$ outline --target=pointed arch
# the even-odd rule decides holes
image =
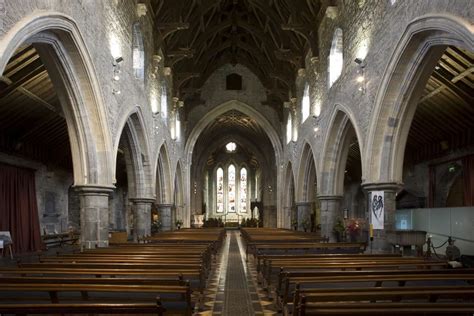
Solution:
[[[450,45],[474,51],[474,42],[473,38],[474,26],[462,18],[446,14],[437,14],[435,15],[426,15],[413,20],[407,27],[399,41],[385,70],[380,87],[377,93],[374,110],[371,116],[365,155],[368,159],[363,159],[363,169],[372,171],[366,176],[366,183],[402,183],[404,152],[409,130],[415,113],[418,98],[434,67],[446,47]]]
[[[288,162],[286,166],[284,177],[285,181],[283,195],[283,208],[282,217],[280,223],[282,228],[291,228],[292,216],[295,211],[295,185],[293,168],[291,162]]]
[[[121,135],[116,141],[114,148],[115,148],[115,160],[116,162],[119,146],[121,141],[125,141],[125,149],[127,166],[132,167],[127,169],[127,175],[129,179],[129,190],[131,198],[149,198],[153,196],[153,185],[146,185],[152,183],[151,179],[155,178],[151,174],[151,169],[149,150],[149,141],[146,133],[140,108],[137,107],[132,110],[130,115],[122,122]]]
[[[297,194],[296,199],[300,202],[309,202],[314,200],[317,192],[312,192],[310,191],[316,188],[315,183],[317,183],[317,173],[315,161],[312,148],[310,144],[306,142],[304,145],[299,163],[298,173],[296,185],[296,190]]]
[[[330,117],[328,128],[324,136],[322,158],[320,161],[321,178],[318,184],[320,195],[329,196],[327,195],[339,196],[343,194],[344,178],[344,174],[349,148],[352,140],[356,139],[360,147],[361,156],[361,160],[364,161],[363,153],[363,149],[359,129],[355,122],[354,117],[348,108],[337,103]],[[365,173],[363,168],[362,172],[363,178]]]
[[[185,211],[184,207],[185,207],[184,195],[183,176],[182,169],[180,160],[177,163],[174,179],[174,200],[175,212],[174,221],[179,219],[183,221],[183,227],[190,227],[190,213]]]
[[[160,148],[156,165],[156,185],[155,189],[156,193],[156,202],[159,204],[167,204],[171,203],[171,189],[173,185],[171,178],[170,162],[168,153],[167,144],[163,143]]]
[[[194,147],[199,137],[206,127],[218,117],[232,110],[236,110],[253,118],[263,129],[267,135],[272,145],[275,152],[275,161],[280,161],[282,156],[282,146],[279,134],[276,131],[269,121],[265,117],[264,115],[245,103],[235,100],[230,100],[216,107],[209,112],[194,126],[187,139],[184,151],[186,154],[186,158],[185,162],[191,164]],[[185,192],[186,204],[186,212],[190,214],[190,202],[191,190],[190,186],[191,180],[191,167],[186,170]],[[277,198],[277,203],[280,201]]]
[[[95,70],[79,28],[73,19],[66,15],[56,12],[46,11],[48,12],[35,12],[18,21],[0,40],[0,73],[3,73],[8,61],[18,47],[25,42],[33,43],[39,47],[42,55],[47,55],[49,61],[47,65],[48,72],[61,102],[67,124],[71,147],[75,185],[92,185],[111,186],[113,181],[113,165],[111,157],[112,148],[105,111]]]

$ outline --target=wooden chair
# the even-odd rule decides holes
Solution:
[[[0,247],[2,250],[2,256],[6,255],[5,254],[5,249],[8,247],[10,254],[11,259],[13,259],[13,250],[12,246],[13,244],[11,236],[10,231],[0,231]]]

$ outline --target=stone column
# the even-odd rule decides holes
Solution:
[[[371,217],[371,204],[368,203],[372,198],[370,192],[375,191],[384,191],[384,230],[374,230],[374,238],[370,249],[377,251],[390,252],[392,251],[392,246],[387,239],[387,232],[395,231],[396,195],[402,186],[403,185],[396,183],[367,183],[362,185],[363,189],[368,192],[367,197],[370,200],[366,204],[369,210],[369,222]]]
[[[317,196],[320,202],[321,210],[321,232],[322,236],[326,236],[329,237],[330,241],[335,241],[336,238],[333,232],[333,226],[336,221],[337,217],[342,217],[342,211],[340,206],[341,204],[342,196],[334,195],[327,195],[325,196]]]
[[[109,194],[113,191],[112,187],[88,185],[74,187],[78,193],[80,201],[80,210],[81,236],[80,238],[81,248],[87,248],[104,247],[108,246],[109,222]]]
[[[133,237],[134,241],[138,241],[141,237],[149,236],[151,233],[151,205],[156,200],[149,198],[133,198],[129,200],[133,203],[133,209],[134,232]]]
[[[277,209],[275,205],[264,205],[263,210],[263,226],[269,228],[276,228],[277,226]]]
[[[174,224],[172,220],[172,209],[173,205],[171,204],[158,204],[157,207],[159,213],[159,217],[161,222],[161,230],[164,231],[170,231],[174,228]]]
[[[297,216],[298,230],[303,231],[304,231],[303,223],[306,221],[307,229],[308,232],[310,230],[311,222],[312,203],[310,202],[297,202],[296,204],[297,212]]]

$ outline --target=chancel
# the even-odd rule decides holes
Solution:
[[[259,315],[474,315],[474,36],[474,1],[320,0],[0,0],[0,291],[0,314]]]

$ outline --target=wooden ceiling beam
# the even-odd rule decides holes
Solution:
[[[163,22],[157,24],[156,27],[160,32],[161,33],[161,37],[165,40],[169,35],[173,33],[181,30],[185,30],[189,29],[189,23],[183,22]]]
[[[182,48],[182,49],[175,51],[171,51],[166,54],[165,63],[166,67],[174,67],[176,63],[177,63],[186,58],[192,58],[194,55],[194,49],[192,49]]]

